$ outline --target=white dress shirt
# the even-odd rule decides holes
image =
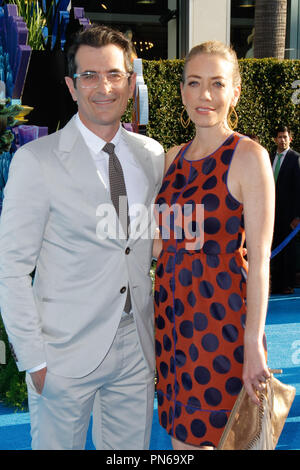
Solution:
[[[123,171],[127,194],[130,219],[132,223],[136,211],[130,209],[136,204],[141,204],[145,199],[145,194],[147,186],[147,181],[145,175],[131,151],[122,137],[121,123],[119,129],[111,141],[115,146],[115,152],[121,164]],[[106,142],[91,131],[82,123],[77,112],[75,117],[75,121],[95,163],[96,169],[100,180],[105,187],[107,191],[110,191],[109,186],[109,171],[108,169],[109,155],[101,149],[105,146]],[[47,366],[47,364],[43,363],[27,371],[29,373],[35,372]]]
[[[111,141],[115,146],[115,152],[121,164],[123,171],[127,194],[129,210],[129,214],[131,221],[135,214],[131,209],[136,204],[141,204],[145,199],[145,194],[147,186],[147,181],[143,171],[142,170],[127,144],[122,137],[121,124],[117,132]],[[102,183],[109,192],[109,171],[108,167],[109,163],[109,155],[101,149],[105,146],[106,142],[91,131],[84,125],[77,114],[76,117],[76,123],[96,165],[98,175]]]

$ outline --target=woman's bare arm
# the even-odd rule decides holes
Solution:
[[[269,292],[269,265],[273,232],[275,199],[274,180],[268,153],[263,147],[251,141],[246,140],[239,143],[236,155],[233,159],[231,181],[239,182],[233,186],[236,198],[243,203],[248,263],[247,294],[247,315],[244,339],[244,358],[243,379],[246,390],[255,403],[259,403],[255,391],[261,387],[261,383],[269,376],[263,345],[263,340]]]

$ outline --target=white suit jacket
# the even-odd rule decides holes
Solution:
[[[55,374],[70,377],[82,377],[96,368],[105,356],[114,338],[124,306],[126,293],[122,288],[130,286],[134,317],[144,358],[151,371],[155,368],[152,287],[149,273],[152,249],[150,208],[161,185],[163,175],[164,159],[162,146],[154,140],[122,129],[123,136],[146,176],[148,186],[144,203],[149,212],[141,211],[141,215],[136,222],[138,230],[132,229],[129,239],[113,237],[117,219],[108,192],[99,178],[93,161],[73,118],[62,130],[21,147],[14,155],[9,173],[0,225],[0,302],[1,312],[9,338],[14,350],[19,370],[28,370],[46,361],[49,369]],[[110,221],[103,217],[103,204],[109,207]],[[36,268],[33,286],[30,274]]]

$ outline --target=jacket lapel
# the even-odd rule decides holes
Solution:
[[[99,176],[95,165],[88,149],[77,127],[73,118],[65,127],[61,132],[59,147],[57,151],[55,152],[62,163],[67,170],[76,185],[82,192],[85,198],[87,198],[96,209],[100,203],[111,203],[109,193],[102,180]]]

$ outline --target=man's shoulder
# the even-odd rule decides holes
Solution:
[[[126,139],[132,142],[133,144],[142,145],[147,149],[155,154],[158,153],[160,154],[164,152],[164,150],[162,146],[159,142],[152,138],[144,135],[129,131],[125,130],[127,129],[122,128],[122,131],[125,138]]]
[[[287,162],[286,167],[287,169],[288,167],[291,171],[298,170],[300,167],[300,153],[290,148],[286,155]]]
[[[57,131],[47,135],[31,141],[21,147],[20,147],[19,151],[27,151],[38,156],[47,154],[47,152],[52,153],[53,149],[58,149],[62,141],[63,135],[66,138],[74,140],[74,133],[75,127],[74,129],[73,119],[71,119],[64,127]]]
[[[290,148],[287,154],[290,157],[298,159],[300,158],[300,153]]]
[[[55,142],[59,141],[59,136],[61,132],[62,131],[57,131],[55,132],[50,134],[31,141],[26,144],[22,147],[27,150],[35,151],[41,148],[45,149],[47,148],[51,148],[54,143]]]
[[[59,145],[60,137],[63,131],[63,129],[62,129],[55,132],[42,137],[38,138],[27,143],[21,147],[19,148],[21,149],[26,151],[26,150],[34,154],[38,154],[43,151],[43,154],[48,151],[50,152],[56,147]]]
[[[159,142],[152,138],[144,135],[128,131],[123,128],[122,130],[125,141],[129,145],[133,152],[138,153],[139,157],[142,158],[147,155],[150,159],[152,163],[152,167],[157,180],[160,185],[163,175],[165,158],[164,157],[164,150],[162,146]]]

